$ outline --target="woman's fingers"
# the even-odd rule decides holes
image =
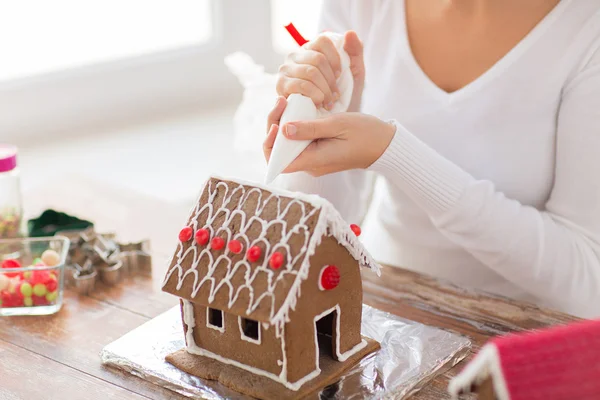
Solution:
[[[268,131],[267,137],[263,143],[263,151],[266,161],[268,162],[273,148],[277,133],[279,128],[277,124],[273,124]]]
[[[313,140],[337,137],[340,135],[340,129],[336,126],[331,117],[308,121],[299,121],[288,123],[283,126],[283,132],[286,137],[293,140]]]
[[[268,114],[267,129],[267,133],[269,133],[271,128],[274,124],[279,124],[280,119],[287,105],[287,102],[285,98],[281,96],[279,96],[272,111]]]
[[[355,31],[349,31],[345,33],[344,49],[350,57],[351,65],[351,70],[354,77],[361,76],[361,78],[364,74],[364,70],[363,45]]]
[[[335,73],[326,55],[315,50],[305,49],[305,50],[293,53],[288,57],[292,63],[304,65],[310,65],[317,68],[321,73],[327,82],[332,93],[338,92]]]
[[[330,151],[336,151],[335,147],[330,143],[328,144],[320,142],[312,142],[284,171],[285,173],[302,172],[306,172],[313,176],[321,176],[333,172],[335,172],[337,163],[331,155]]]
[[[331,109],[335,100],[329,84],[319,69],[313,65],[289,63],[291,64],[284,64],[279,68],[280,73],[290,78],[299,78],[313,83],[323,94],[323,104],[326,109]]]
[[[333,70],[335,76],[338,77],[341,73],[341,60],[337,50],[331,39],[325,36],[320,36],[315,40],[308,43],[307,48],[317,51],[325,55],[327,59],[329,64]]]
[[[286,97],[294,93],[301,94],[312,99],[316,106],[319,107],[323,104],[325,97],[324,93],[312,82],[307,80],[297,78],[283,77],[283,79],[279,79],[277,83],[277,92]]]

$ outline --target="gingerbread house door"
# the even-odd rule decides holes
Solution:
[[[332,359],[337,360],[337,355],[336,348],[339,348],[339,343],[337,343],[338,336],[336,333],[337,325],[337,319],[339,316],[337,309],[334,309],[319,318],[315,322],[315,328],[317,339],[319,354],[319,364],[321,364],[321,360],[325,357]]]

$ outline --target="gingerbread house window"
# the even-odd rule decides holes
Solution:
[[[241,336],[242,340],[248,341],[253,343],[260,344],[260,326],[259,322],[254,320],[241,317],[239,317],[239,323]]]
[[[211,308],[207,308],[207,326],[220,331],[224,331],[224,329],[223,312],[220,310]]]

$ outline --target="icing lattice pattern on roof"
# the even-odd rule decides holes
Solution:
[[[211,178],[207,182],[199,200],[192,210],[188,224],[195,232],[202,228],[207,229],[212,237],[219,236],[227,242],[234,239],[242,243],[244,250],[241,254],[233,254],[226,248],[220,251],[212,251],[209,246],[200,246],[193,243],[180,243],[170,264],[163,286],[176,279],[173,293],[182,297],[241,315],[246,314],[254,319],[279,325],[284,323],[300,295],[300,284],[308,277],[309,261],[324,235],[333,235],[361,265],[377,269],[376,265],[349,227],[329,202],[317,196],[275,190],[243,182]],[[247,249],[256,245],[262,248],[263,256],[256,263],[250,263],[244,255]],[[275,270],[269,267],[269,258],[275,252],[283,253],[285,261],[282,268]]]

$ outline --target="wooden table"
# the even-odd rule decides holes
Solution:
[[[160,291],[159,284],[163,277],[166,259],[174,247],[181,222],[185,220],[189,205],[174,205],[109,186],[82,179],[73,178],[37,190],[26,197],[29,213],[33,216],[46,207],[54,207],[95,221],[99,231],[115,231],[125,240],[151,239],[154,269],[152,278],[135,277],[116,287],[101,287],[89,297],[81,297],[67,290],[64,308],[54,316],[0,318],[0,399],[155,399],[183,399],[179,395],[146,382],[136,377],[105,368],[100,364],[99,353],[105,345],[177,304],[177,299]],[[364,277],[364,303],[409,319],[461,333],[472,339],[475,351],[490,337],[512,331],[537,328],[573,321],[574,317],[526,304],[461,289],[403,269],[384,267],[381,279],[368,272]],[[434,380],[413,398],[432,400],[447,399],[446,387],[449,379],[461,368],[461,364]]]

